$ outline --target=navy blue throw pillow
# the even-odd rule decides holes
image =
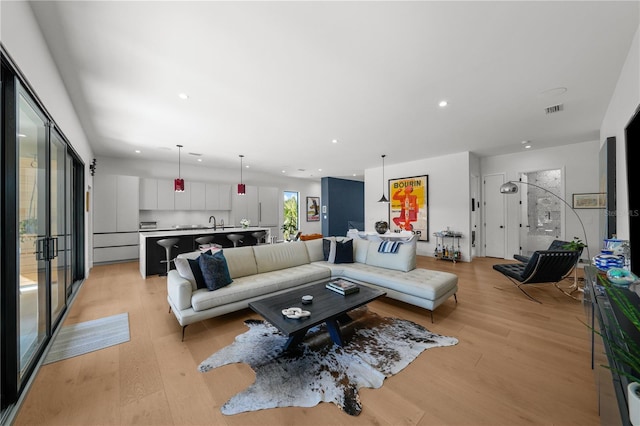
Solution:
[[[212,291],[222,288],[233,282],[230,276],[227,263],[222,251],[219,251],[213,254],[206,252],[202,253],[199,258],[199,263],[203,278],[207,288]]]
[[[197,289],[207,288],[199,263],[200,256],[195,259],[188,259],[188,262],[196,283]]]
[[[353,240],[351,239],[341,241],[336,241],[335,264],[346,263],[353,263]]]

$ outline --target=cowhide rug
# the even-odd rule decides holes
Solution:
[[[457,344],[457,339],[432,333],[423,327],[410,321],[392,318],[382,318],[363,307],[348,313],[355,321],[340,327],[346,342],[344,348],[333,344],[324,326],[316,327],[308,331],[306,338],[297,350],[284,353],[282,349],[287,339],[268,323],[260,320],[246,320],[249,331],[236,337],[235,342],[215,353],[200,364],[199,371],[206,372],[218,367],[234,363],[247,363],[256,372],[256,380],[249,388],[234,396],[221,407],[221,413],[228,415],[268,408],[293,406],[312,407],[322,401],[332,402],[351,415],[358,415],[362,410],[358,391],[360,387],[377,388],[382,386],[384,379],[398,373],[426,349]]]

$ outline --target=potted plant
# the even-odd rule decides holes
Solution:
[[[604,366],[621,375],[627,377],[630,381],[627,391],[628,393],[627,399],[628,403],[629,419],[634,426],[640,426],[640,345],[622,329],[610,330],[613,334],[612,338],[607,337],[604,333],[597,332],[610,346],[612,353],[612,357],[620,363],[629,369],[610,366]],[[603,276],[598,276],[601,283],[612,304],[616,306],[623,315],[627,318],[634,328],[640,332],[640,307],[631,302],[625,293],[610,283]]]
[[[578,237],[574,237],[573,240],[564,245],[563,248],[565,250],[569,250],[578,251],[582,252],[583,248],[587,247],[582,240]]]

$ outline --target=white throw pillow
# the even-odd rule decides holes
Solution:
[[[189,281],[194,291],[197,289],[196,281],[190,266],[188,258],[177,257],[174,261],[178,274],[183,278]]]
[[[336,241],[335,237],[327,237],[323,239],[323,248],[324,260],[325,260],[331,263],[335,263],[336,247]]]

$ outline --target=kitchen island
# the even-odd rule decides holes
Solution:
[[[255,245],[259,242],[251,235],[258,231],[265,231],[266,235],[262,242],[270,240],[270,229],[261,227],[227,227],[214,229],[207,227],[189,227],[177,229],[173,228],[161,230],[153,229],[139,231],[139,264],[140,272],[143,278],[152,275],[162,274],[166,272],[166,264],[161,262],[166,258],[165,249],[157,244],[158,240],[169,238],[178,238],[177,248],[172,249],[172,256],[197,250],[199,245],[195,240],[196,238],[210,235],[214,237],[212,243],[218,244],[224,248],[233,247],[233,243],[226,236],[230,234],[240,234],[244,236],[238,246],[248,246]],[[175,269],[172,263],[171,269]]]

